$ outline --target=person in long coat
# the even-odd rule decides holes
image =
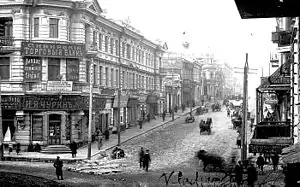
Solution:
[[[237,165],[236,163],[235,170],[235,178],[237,185],[237,186],[241,186],[243,179],[243,169],[241,163],[241,161],[239,161]]]
[[[251,163],[249,167],[247,169],[247,182],[249,187],[254,187],[254,183],[257,181],[257,173],[256,169],[252,163]]]
[[[261,171],[263,174],[263,169],[265,162],[264,158],[263,157],[261,153],[260,155],[257,159],[256,163],[258,167]]]
[[[98,150],[100,150],[103,144],[102,142],[103,140],[102,132],[100,131],[97,136],[97,146]]]
[[[59,156],[57,156],[57,158],[53,165],[56,169],[56,171],[57,179],[60,180],[60,179],[63,180],[63,173],[62,169],[63,165],[63,162],[61,161]],[[59,178],[60,177],[62,178]]]
[[[274,154],[274,156],[273,154],[271,158],[272,162],[274,172],[276,169],[277,171],[279,161],[279,157],[277,153]]]
[[[141,149],[139,153],[139,160],[140,168],[142,168],[142,166],[144,170],[143,160],[144,158],[145,153],[143,147],[141,147]]]
[[[145,171],[149,172],[148,171],[149,165],[151,161],[150,154],[149,155],[149,150],[146,150],[146,152],[143,159],[143,164]]]
[[[78,149],[77,144],[75,141],[72,141],[71,145],[70,143],[70,147],[72,154],[72,158],[75,158],[77,153],[77,147]]]

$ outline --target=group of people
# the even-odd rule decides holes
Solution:
[[[268,163],[265,161],[270,159],[268,157],[266,158],[265,159],[261,153],[257,159],[256,163],[261,172],[263,173],[263,169],[265,164]],[[276,152],[275,154],[272,154],[271,157],[273,168],[274,171],[278,169],[279,160],[279,156]]]
[[[246,175],[247,173],[247,183],[249,187],[254,187],[254,183],[256,182],[258,178],[257,177],[257,172],[255,166],[254,168],[254,164],[250,163],[248,167],[247,168]],[[235,171],[235,180],[237,184],[237,186],[242,186],[243,184],[243,178],[244,170],[244,166],[243,166],[241,161],[238,161],[238,165],[237,163],[234,169]]]
[[[115,147],[112,151],[112,157],[113,159],[117,159],[124,158],[125,157],[125,153],[124,150],[118,147]]]
[[[145,152],[143,147],[141,147],[141,149],[139,153],[139,160],[140,168],[142,168],[146,171],[148,172],[149,166],[151,161],[150,154],[148,148]]]

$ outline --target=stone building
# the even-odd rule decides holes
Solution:
[[[64,0],[5,0],[0,3],[0,68],[2,100],[3,134],[9,129],[12,133],[12,142],[20,142],[22,146],[38,143],[44,146],[48,145],[67,144],[74,140],[83,144],[87,142],[89,90],[91,84],[93,95],[93,118],[92,127],[93,133],[98,128],[103,131],[117,125],[116,121],[118,117],[119,106],[117,102],[118,92],[120,88],[120,122],[122,129],[136,124],[136,120],[141,117],[141,110],[152,115],[157,114],[158,106],[160,99],[161,83],[159,77],[159,70],[163,47],[149,40],[129,26],[113,21],[102,16],[102,10],[97,0],[80,1]]]

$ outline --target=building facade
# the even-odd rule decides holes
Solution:
[[[3,126],[2,130],[4,136],[9,128],[12,135],[12,141],[20,142],[23,147],[31,143],[38,143],[43,146],[57,144],[67,144],[74,140],[83,143],[87,142],[89,90],[91,84],[93,96],[93,116],[92,129],[94,133],[98,129],[104,131],[117,125],[118,114],[120,114],[120,123],[123,129],[132,125],[136,125],[136,120],[142,117],[145,112],[156,116],[159,107],[161,87],[159,72],[163,47],[150,41],[129,26],[105,18],[102,14],[102,10],[97,1],[54,1],[49,0],[31,1],[16,0],[16,2],[6,1],[0,5],[0,66]],[[116,101],[120,94],[120,104]]]

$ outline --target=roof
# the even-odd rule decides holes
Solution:
[[[257,89],[261,91],[274,90],[289,90],[290,88],[290,66],[291,62],[289,61],[279,67],[273,74],[263,81],[263,82]]]
[[[259,18],[281,17],[296,17],[300,16],[299,7],[300,9],[300,1],[298,0],[235,0],[236,5],[242,19]]]

